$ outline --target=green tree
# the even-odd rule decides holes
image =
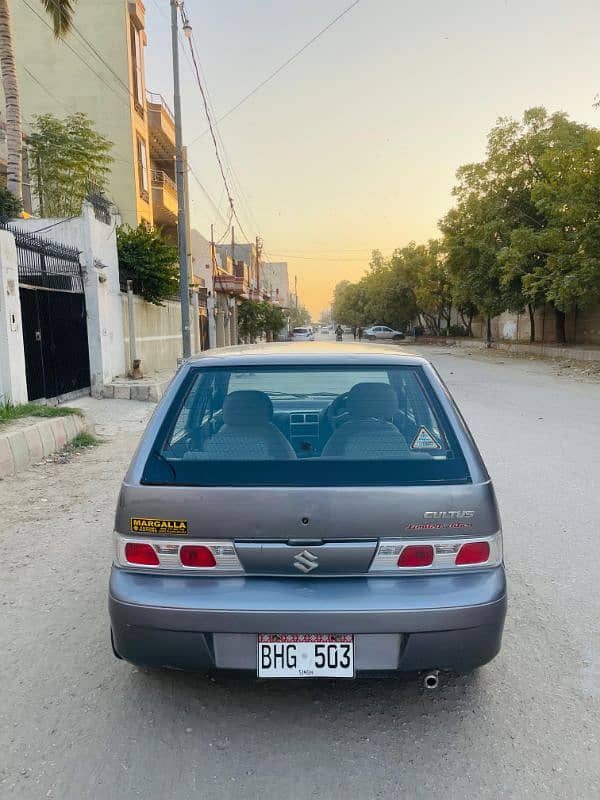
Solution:
[[[123,284],[128,280],[133,281],[133,290],[148,302],[157,305],[162,305],[162,301],[179,292],[179,272],[177,264],[178,252],[176,247],[167,243],[163,238],[160,230],[149,226],[145,223],[141,223],[135,228],[120,226],[117,230],[117,241],[120,279]]]
[[[5,187],[0,186],[0,220],[9,219],[19,217],[23,209],[21,201]]]
[[[75,113],[61,120],[51,114],[36,116],[28,144],[32,175],[40,202],[40,212],[47,216],[55,217],[80,215],[81,207],[91,184],[104,189],[110,173],[112,143],[96,131],[88,117],[82,113]]]
[[[0,0],[0,63],[5,99],[7,145],[7,188],[19,201],[22,196],[22,153],[23,143],[22,114],[13,43],[11,18],[8,0]],[[52,22],[55,38],[61,38],[71,30],[74,11],[75,0],[42,0],[43,5]]]
[[[264,332],[268,340],[272,341],[276,339],[286,325],[286,318],[281,308],[268,302],[262,302],[262,316]]]
[[[290,326],[291,328],[304,326],[310,323],[311,319],[310,311],[300,304],[299,306],[291,308],[289,314]]]

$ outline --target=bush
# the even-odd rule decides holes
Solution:
[[[146,223],[142,222],[135,229],[128,226],[120,226],[117,230],[117,239],[120,281],[123,285],[128,279],[132,281],[134,293],[141,295],[147,302],[161,306],[163,300],[176,294],[179,290],[178,249],[164,241],[160,229],[152,228]]]
[[[457,324],[449,326],[447,335],[451,337],[467,337],[468,333],[467,329],[463,325]]]
[[[0,187],[0,220],[7,219],[18,218],[23,210],[22,202],[17,198],[5,187]]]

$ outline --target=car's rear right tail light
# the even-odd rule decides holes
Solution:
[[[499,566],[503,559],[502,536],[500,531],[493,535],[473,537],[427,537],[416,540],[411,537],[381,540],[369,569],[369,573],[379,573],[396,574],[409,573],[414,570],[414,574],[442,572],[446,573],[461,569],[464,570]]]
[[[180,560],[183,566],[190,567],[194,567],[211,568],[216,566],[216,561],[212,552],[208,547],[201,545],[185,545],[180,548],[179,553]]]
[[[160,562],[156,551],[152,545],[148,543],[138,542],[127,542],[125,549],[125,557],[128,563],[146,566],[158,566]]]
[[[403,548],[397,562],[399,567],[428,567],[433,563],[434,557],[434,549],[432,545],[426,544],[421,545],[409,545]]]
[[[462,545],[458,553],[455,561],[456,565],[482,564],[488,561],[490,556],[490,547],[488,541],[480,541],[478,542],[470,542]]]

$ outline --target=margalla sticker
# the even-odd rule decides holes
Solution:
[[[167,536],[168,535],[187,535],[188,531],[188,525],[187,520],[176,520],[153,518],[149,518],[131,517],[130,522],[131,532],[138,534],[150,534]]]
[[[429,431],[425,426],[421,426],[414,439],[411,445],[411,449],[416,450],[429,450],[433,449],[437,450],[441,449],[441,445]]]

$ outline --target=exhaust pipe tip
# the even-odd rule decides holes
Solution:
[[[425,674],[423,681],[424,688],[429,690],[433,690],[438,688],[439,684],[439,670],[433,670]]]

